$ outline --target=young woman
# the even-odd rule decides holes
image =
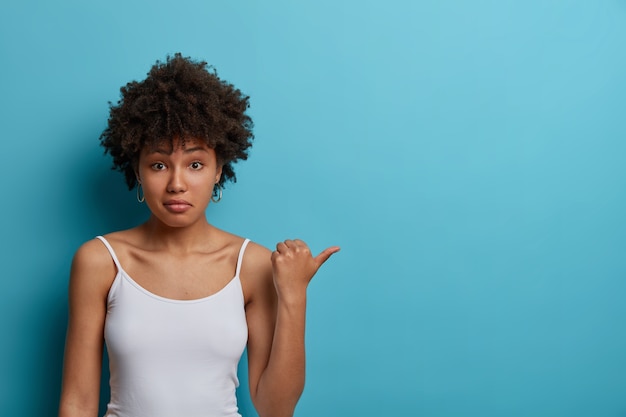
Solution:
[[[101,136],[101,143],[113,159],[114,167],[124,173],[129,188],[137,187],[137,199],[149,207],[151,214],[146,222],[134,228],[97,237],[79,248],[73,260],[70,279],[70,309],[60,410],[60,417],[97,416],[103,345],[106,341],[110,365],[111,396],[106,417],[239,417],[235,394],[238,361],[247,345],[250,395],[260,417],[291,416],[303,389],[305,364],[304,337],[307,285],[320,266],[340,248],[332,246],[314,257],[304,242],[296,239],[278,243],[274,252],[209,224],[204,213],[210,201],[220,201],[224,182],[235,180],[233,162],[245,159],[253,137],[251,120],[246,113],[248,98],[207,68],[206,62],[195,62],[178,54],[154,65],[143,82],[131,82],[121,89],[122,96],[117,105],[111,105],[108,127]]]

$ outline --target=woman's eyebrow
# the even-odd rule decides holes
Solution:
[[[207,152],[207,149],[205,147],[201,146],[195,146],[197,147],[188,148],[184,149],[184,153],[192,153],[198,151],[199,151]]]
[[[171,155],[174,151],[170,149],[157,148],[156,148],[149,150],[148,154],[154,154],[156,153],[166,155]],[[208,152],[206,148],[201,146],[195,146],[197,147],[185,148],[183,152],[187,154],[195,152],[200,151]]]

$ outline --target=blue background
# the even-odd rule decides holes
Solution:
[[[310,1],[57,1],[7,0],[0,7],[0,107],[2,146],[2,241],[0,402],[3,416],[55,415],[59,397],[70,259],[78,246],[95,235],[134,225],[147,216],[99,148],[98,137],[106,123],[109,101],[117,101],[122,84],[143,78],[154,61],[177,51],[215,64],[219,74],[251,96],[256,138],[249,161],[237,165],[239,182],[228,187],[221,204],[209,207],[210,222],[270,247],[278,241],[296,236],[307,240],[316,252],[333,243],[343,246],[311,283],[307,334],[308,384],[297,410],[297,416],[626,416],[626,220],[626,51],[626,2],[622,0],[552,0]],[[254,416],[244,387],[239,394],[243,415]]]

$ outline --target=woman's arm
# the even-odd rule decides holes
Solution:
[[[266,249],[254,251],[252,262],[255,269],[249,272],[256,275],[253,283],[251,296],[246,309],[249,331],[248,352],[249,378],[251,397],[260,416],[278,417],[292,416],[296,405],[304,388],[305,372],[305,346],[304,342],[306,303],[306,291],[308,284],[321,265],[334,253],[338,251],[338,247],[328,248],[316,257],[312,256],[307,245],[299,240],[288,240],[277,245],[277,250],[270,255]]]
[[[97,417],[98,411],[103,349],[103,332],[106,309],[106,299],[110,285],[115,274],[115,267],[105,247],[99,241],[93,240],[82,245],[74,256],[70,275],[69,296],[69,316],[65,352],[62,389],[59,413],[59,417]]]

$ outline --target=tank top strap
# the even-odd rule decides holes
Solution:
[[[245,239],[240,249],[237,262],[236,271],[236,276],[239,276],[241,268],[243,258],[245,250],[247,246],[250,241],[249,239]]]
[[[102,236],[96,236],[96,238],[100,240],[105,246],[109,252],[118,270],[118,271],[122,270],[121,265],[112,247],[106,239]]]

